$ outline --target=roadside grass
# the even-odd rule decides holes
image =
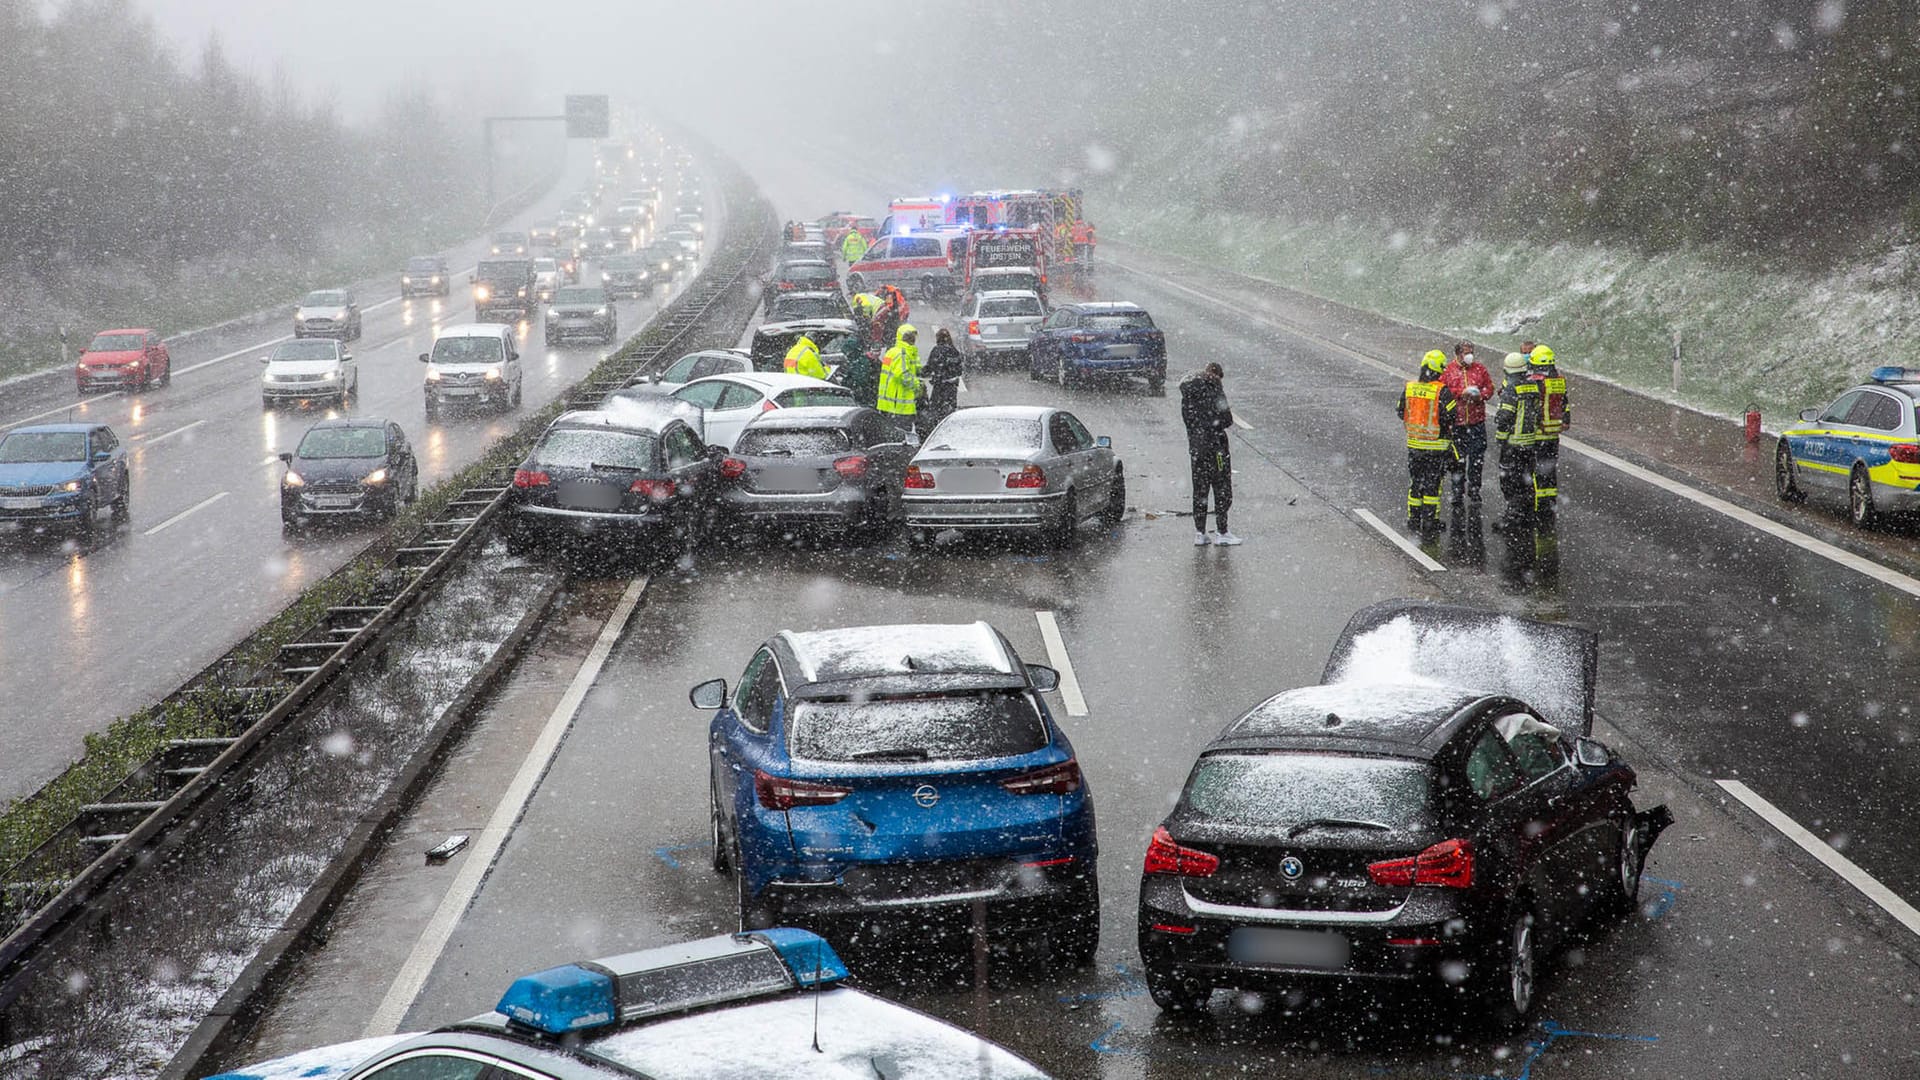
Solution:
[[[1707,412],[1732,416],[1757,403],[1771,427],[1803,408],[1822,404],[1880,364],[1920,364],[1920,245],[1890,244],[1877,254],[1826,271],[1764,265],[1709,246],[1651,255],[1594,244],[1537,244],[1481,239],[1443,240],[1393,225],[1359,220],[1295,221],[1158,206],[1115,206],[1101,224],[1116,239],[1227,267],[1333,301],[1511,350],[1524,335],[1548,342],[1568,369]],[[1680,335],[1682,379],[1672,386],[1674,332]]]

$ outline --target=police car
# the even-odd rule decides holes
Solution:
[[[846,965],[825,940],[805,930],[778,928],[716,937],[549,969],[520,978],[507,989],[494,1011],[424,1034],[390,1036],[321,1048],[209,1078],[217,1080],[600,1080],[612,1077],[696,1080],[767,1077],[930,1078],[1046,1078],[1036,1066],[989,1041],[909,1008],[848,988]]]
[[[1916,418],[1916,399],[1920,399],[1920,370],[1897,367],[1874,368],[1869,381],[1846,390],[1824,409],[1804,409],[1798,423],[1780,434],[1775,461],[1776,492],[1783,501],[1799,502],[1814,494],[1845,499],[1851,520],[1860,527],[1870,524],[1881,512],[1920,509],[1920,418]]]

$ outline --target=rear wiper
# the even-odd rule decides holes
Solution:
[[[1287,838],[1292,839],[1305,832],[1320,828],[1347,828],[1366,829],[1378,831],[1391,831],[1393,827],[1387,824],[1368,820],[1333,818],[1318,818],[1301,822],[1288,831]]]
[[[629,471],[633,471],[641,467],[638,466],[599,462],[588,462],[588,470],[613,469]]]
[[[861,761],[870,760],[891,760],[924,761],[930,760],[927,750],[916,748],[893,748],[858,752],[851,755],[851,760]]]

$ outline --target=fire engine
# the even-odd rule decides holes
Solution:
[[[1090,271],[1095,245],[1093,228],[1081,215],[1081,194],[1077,189],[1065,191],[1026,190],[978,192],[952,199],[945,220],[980,231],[989,230],[1035,234],[1035,269],[1067,279]]]

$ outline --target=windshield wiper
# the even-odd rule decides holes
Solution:
[[[1308,831],[1320,828],[1343,828],[1366,829],[1378,831],[1392,831],[1392,825],[1368,820],[1336,818],[1317,818],[1302,822],[1288,831],[1287,838],[1292,839]]]
[[[850,760],[860,761],[873,760],[927,761],[931,758],[925,749],[915,748],[892,748],[857,752],[851,755]]]
[[[589,461],[587,467],[589,470],[612,469],[631,471],[642,468],[639,466]]]

